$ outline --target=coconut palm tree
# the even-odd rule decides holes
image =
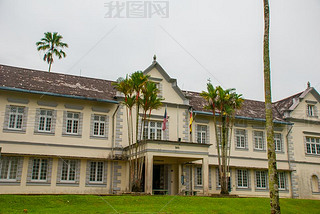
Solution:
[[[51,32],[47,32],[43,34],[46,35],[40,41],[36,43],[38,52],[39,51],[45,51],[44,57],[43,60],[48,62],[47,63],[49,64],[49,68],[48,71],[50,72],[53,61],[54,63],[53,57],[54,55],[58,57],[60,60],[62,57],[66,57],[66,53],[61,49],[63,48],[67,48],[68,46],[68,44],[64,43],[61,41],[63,38],[61,35],[56,32],[52,33]]]
[[[235,115],[235,111],[240,108],[243,101],[241,97],[243,95],[239,95],[234,92],[235,89],[228,89],[224,90],[221,86],[215,87],[209,82],[207,85],[207,92],[203,91],[200,95],[207,100],[208,104],[204,107],[212,111],[215,130],[218,157],[219,171],[219,176],[221,187],[221,194],[228,194],[228,177],[230,158],[231,139],[233,123]],[[217,115],[219,115],[219,119],[221,122],[221,127],[217,127]]]
[[[269,27],[270,21],[269,12],[270,14],[269,7],[269,0],[264,0],[264,34],[263,47],[264,69],[264,82],[265,100],[266,122],[267,133],[268,165],[269,185],[270,201],[271,213],[280,213],[280,208],[278,186],[278,177],[277,172],[276,157],[274,139],[273,116],[272,108],[271,89],[270,67],[269,44]]]

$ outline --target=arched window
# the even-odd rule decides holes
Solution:
[[[313,175],[312,178],[311,182],[312,186],[312,192],[319,192],[319,180],[317,176],[315,175]]]

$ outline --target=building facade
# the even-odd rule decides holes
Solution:
[[[0,194],[117,194],[129,192],[129,163],[127,158],[130,148],[128,144],[127,113],[126,108],[121,104],[122,96],[112,87],[112,81],[38,71],[4,65],[0,65],[0,143],[1,151],[0,174]],[[218,166],[216,145],[212,114],[203,108],[206,103],[197,92],[181,91],[177,85],[177,81],[169,76],[156,60],[144,71],[157,85],[164,100],[162,109],[152,111],[151,120],[143,131],[148,140],[141,145],[141,155],[145,157],[144,176],[144,189],[147,194],[188,194],[207,195],[219,193]],[[318,116],[320,97],[317,91],[309,85],[305,91],[274,103],[274,122],[280,197],[320,199],[319,181],[320,175],[320,120]],[[268,197],[268,181],[264,101],[245,100],[242,109],[237,112],[232,139],[229,181],[229,193],[243,196]],[[194,111],[194,119],[191,135],[189,128],[189,109]],[[166,107],[168,119],[166,130],[162,130],[163,116]]]

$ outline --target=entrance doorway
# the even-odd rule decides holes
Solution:
[[[168,184],[168,169],[167,165],[160,165],[156,164],[158,165],[153,165],[153,194],[158,195],[166,195],[169,193]]]

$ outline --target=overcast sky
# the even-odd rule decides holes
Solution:
[[[185,90],[200,91],[205,90],[208,78],[216,85],[221,85],[225,88],[235,88],[248,99],[264,100],[263,83],[263,0],[209,0],[205,1],[191,0],[180,0],[168,1],[169,9],[168,18],[164,18],[159,14],[155,14],[148,18],[134,18],[126,17],[124,11],[118,12],[125,18],[107,17],[110,10],[105,4],[109,0],[83,1],[76,0],[72,1],[57,0],[53,1],[24,1],[0,0],[0,64],[43,70],[49,69],[47,63],[42,60],[44,54],[37,51],[35,43],[42,38],[45,31],[58,32],[64,37],[63,41],[69,44],[69,48],[65,50],[67,57],[60,60],[56,59],[52,67],[52,71],[67,74],[80,75],[84,76],[115,80],[119,77],[137,70],[143,70],[151,64],[153,55],[157,54],[157,60],[172,78],[176,78],[181,89]],[[320,92],[320,0],[270,0],[271,18],[270,45],[273,101],[279,100],[305,89],[308,81]],[[131,1],[119,1],[119,5],[123,4],[128,5]],[[155,1],[145,1],[145,4],[155,4]],[[144,11],[148,12],[148,7],[141,7]],[[115,5],[117,1],[113,1],[111,5]]]

